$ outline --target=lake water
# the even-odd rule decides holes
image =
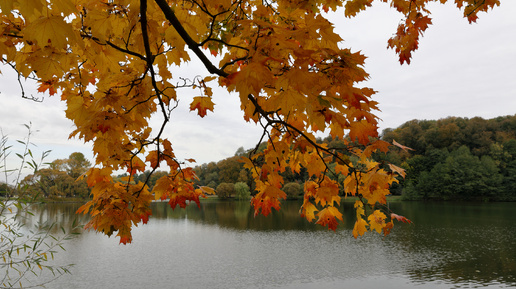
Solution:
[[[67,251],[56,254],[56,262],[64,264],[73,263],[72,274],[63,276],[46,287],[67,289],[116,288],[294,288],[433,288],[503,288],[516,287],[516,203],[439,203],[395,202],[390,204],[390,208],[415,222],[411,225],[396,222],[392,235],[384,237],[375,233],[369,233],[358,239],[354,239],[351,232],[354,221],[353,203],[344,203],[344,222],[336,232],[309,223],[298,215],[300,202],[285,202],[282,210],[267,217],[259,216],[254,218],[248,202],[209,201],[201,203],[201,208],[191,206],[184,210],[171,210],[166,203],[153,203],[153,216],[148,224],[134,229],[132,245],[118,245],[118,239],[86,231],[65,245]],[[34,209],[35,216],[42,220],[51,219],[69,227],[78,205],[68,204],[46,204]]]

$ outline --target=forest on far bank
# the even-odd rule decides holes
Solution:
[[[74,152],[66,159],[57,159],[51,162],[40,165],[30,163],[30,167],[35,169],[31,174],[27,175],[19,182],[18,186],[14,186],[4,183],[0,183],[0,197],[8,197],[8,194],[22,195],[26,198],[34,200],[51,201],[65,198],[84,199],[88,199],[91,191],[85,179],[80,177],[91,167],[91,162],[85,158],[84,154],[78,152]],[[7,171],[8,175],[14,171]]]
[[[411,120],[396,128],[383,130],[381,139],[392,143],[393,140],[414,150],[407,151],[393,147],[387,154],[377,153],[372,158],[386,166],[388,162],[404,168],[407,174],[405,179],[400,178],[399,183],[391,186],[391,194],[400,195],[406,200],[461,200],[484,201],[516,201],[516,115],[512,116],[501,116],[493,119],[452,117],[436,120]],[[250,173],[238,159],[256,148],[246,149],[241,147],[236,151],[235,155],[217,162],[213,162],[194,167],[199,178],[197,185],[209,186],[216,189],[220,197],[228,197],[237,193],[232,185],[245,183],[252,194],[254,186]],[[298,174],[287,170],[282,175],[284,179],[284,189],[289,198],[296,198],[302,195],[304,182],[309,179],[305,169]],[[330,148],[342,148],[345,144],[340,140],[327,137],[317,141],[327,143]],[[264,145],[259,145],[257,151],[264,149]],[[341,175],[337,180],[341,182],[345,179]]]
[[[413,149],[410,153],[400,150],[392,151],[385,155],[376,155],[378,161],[380,159],[401,165],[407,172],[406,179],[400,181],[400,185],[392,189],[394,194],[402,194],[405,199],[412,200],[467,200],[490,201],[516,201],[516,115],[512,116],[502,116],[487,120],[479,117],[471,118],[450,117],[438,120],[415,120],[409,121],[395,129],[387,129],[382,132],[382,139],[389,141],[395,140]]]
[[[412,149],[407,151],[394,147],[387,153],[375,153],[372,158],[388,170],[388,162],[406,169],[406,178],[399,178],[399,184],[394,184],[391,188],[392,195],[401,195],[403,200],[461,200],[484,201],[516,201],[516,115],[498,117],[494,119],[449,117],[437,120],[411,120],[396,128],[384,130],[381,135],[382,139],[389,142],[395,141]],[[56,160],[33,174],[26,176],[21,183],[28,189],[31,195],[37,195],[43,199],[70,198],[88,198],[90,191],[84,179],[75,180],[92,165],[81,153],[72,153],[68,159]],[[198,177],[196,185],[214,188],[219,198],[233,198],[246,199],[253,195],[255,186],[249,170],[245,169],[240,159],[255,150],[259,152],[265,148],[265,142],[255,148],[247,149],[240,147],[233,156],[216,162],[206,163],[193,168]],[[310,178],[304,167],[298,174],[287,170],[281,174],[284,180],[283,189],[289,198],[294,199],[302,196],[304,183]],[[158,179],[167,173],[157,170],[148,179],[150,172],[146,172],[134,175],[134,182],[145,182],[152,189]],[[329,148],[344,149],[346,144],[341,140],[327,137],[316,140],[321,143],[326,143]],[[0,197],[6,193],[7,184],[0,184]],[[344,176],[328,175],[342,184]],[[114,177],[115,182],[128,175],[123,174]],[[331,162],[330,169],[334,168],[336,164]]]

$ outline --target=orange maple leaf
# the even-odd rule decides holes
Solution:
[[[204,197],[202,190],[198,189],[194,190],[190,190],[185,192],[172,194],[169,198],[169,204],[173,210],[178,204],[181,208],[185,209],[189,202],[195,202],[200,209],[200,197]]]
[[[363,120],[356,122],[351,123],[351,125],[349,135],[352,140],[358,139],[359,143],[363,145],[367,145],[369,142],[369,137],[376,137],[378,136],[377,127],[373,124],[363,119]]]
[[[415,149],[413,149],[408,147],[400,144],[394,140],[393,141],[393,145],[394,145],[404,150],[404,151],[413,150]]]
[[[408,64],[410,64],[411,53],[418,49],[419,42],[419,38],[428,27],[432,23],[430,18],[418,12],[419,13],[411,13],[405,21],[405,23],[401,23],[398,27],[397,32],[395,36],[388,40],[388,47],[394,49],[399,55],[399,60],[402,65],[405,61]]]
[[[347,1],[345,5],[345,16],[348,17],[356,16],[359,12],[366,9],[366,7],[370,7],[372,2],[374,1],[370,0],[350,0],[352,1]]]
[[[174,195],[170,197],[169,202],[170,207],[173,209],[175,209],[178,204],[181,207],[179,208],[186,208],[188,199],[184,196],[182,195],[174,194]]]
[[[136,174],[137,171],[143,172],[144,171],[146,167],[143,161],[138,158],[139,157],[135,157],[130,161],[132,162],[127,162],[127,172],[131,174],[129,175],[133,175]]]
[[[48,91],[51,96],[57,93],[57,89],[52,85],[54,85],[54,81],[46,81],[41,83],[38,89],[38,92],[42,92],[42,93],[48,90]]]
[[[143,224],[146,224],[148,222],[149,218],[150,215],[152,214],[151,211],[147,211],[146,213],[140,215],[140,218]]]
[[[386,236],[391,233],[390,232],[392,229],[394,225],[394,224],[392,221],[387,223],[386,224],[384,228],[383,226],[383,230],[384,236]]]
[[[413,223],[412,221],[403,216],[398,215],[394,213],[391,213],[390,217],[392,218],[390,219],[396,219],[398,221],[406,223]]]
[[[129,234],[129,236],[127,235],[123,235],[125,236],[120,236],[120,244],[122,244],[126,245],[127,243],[131,243],[132,239],[132,238]]]
[[[151,163],[151,168],[155,168],[158,167],[159,163],[159,152],[156,150],[152,150],[154,151],[150,151],[146,158],[146,161]]]
[[[210,97],[201,96],[197,96],[196,98],[195,96],[190,106],[190,111],[196,110],[198,111],[198,115],[202,117],[206,116],[207,112],[207,110],[209,110],[213,112],[215,104],[212,101]]]
[[[97,127],[99,131],[101,131],[103,134],[107,132],[110,128],[110,126],[108,125],[99,124]]]
[[[331,207],[326,207],[326,208],[317,213],[317,215],[319,218],[317,222],[315,223],[324,226],[328,225],[328,229],[334,230],[335,231],[338,224],[337,218],[338,219],[342,221],[343,220],[342,215],[336,207],[329,206]]]
[[[235,84],[235,79],[238,75],[241,72],[239,71],[232,73],[225,77],[220,79],[220,83],[223,87],[224,86],[230,87],[230,86]]]
[[[251,201],[252,204],[255,210],[254,216],[256,217],[259,213],[261,209],[261,215],[268,216],[271,212],[273,207],[277,210],[280,210],[280,202],[275,198],[271,198],[267,196],[265,197],[258,197],[257,199],[258,194],[257,196],[253,197]]]

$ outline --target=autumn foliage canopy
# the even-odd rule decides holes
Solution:
[[[342,216],[338,209],[340,203],[339,186],[348,194],[359,197],[355,204],[356,220],[353,232],[355,238],[368,230],[387,234],[393,226],[393,221],[409,221],[384,207],[390,186],[405,172],[399,167],[374,161],[371,156],[376,150],[387,151],[392,144],[378,139],[377,104],[372,98],[376,91],[361,84],[369,77],[363,67],[365,56],[340,46],[342,40],[325,16],[330,9],[351,18],[373,4],[373,0],[30,0],[0,0],[0,60],[15,69],[21,77],[37,80],[39,91],[60,96],[67,106],[66,115],[76,126],[70,137],[78,137],[93,144],[96,165],[83,176],[92,190],[92,199],[78,210],[92,216],[87,226],[110,236],[115,231],[121,243],[131,242],[131,228],[141,222],[146,223],[151,214],[150,201],[167,199],[173,208],[195,202],[214,190],[193,185],[196,176],[191,166],[192,159],[182,160],[175,157],[172,142],[162,133],[181,97],[182,89],[193,86],[201,92],[192,100],[189,108],[201,117],[213,112],[218,95],[212,95],[212,86],[221,86],[234,94],[225,97],[238,97],[244,120],[263,126],[262,140],[267,142],[266,150],[253,152],[242,160],[252,173],[257,188],[252,203],[256,214],[268,215],[272,208],[280,210],[280,200],[285,198],[281,173],[287,170],[298,172],[305,167],[311,179],[304,186],[304,201],[299,212],[307,219],[334,230]],[[419,39],[432,22],[426,4],[448,0],[377,0],[389,3],[404,19],[387,43],[398,55],[400,63],[410,63],[411,53],[418,48]],[[478,13],[500,5],[497,0],[454,0],[455,4],[470,22],[475,22]],[[193,57],[205,64],[198,71],[203,77],[187,80],[171,73],[171,67],[182,65]],[[132,174],[167,167],[168,174],[159,179],[151,192],[145,182],[133,183]],[[336,148],[316,142],[315,134],[320,132],[345,140],[345,147]],[[123,169],[130,175],[121,182],[114,182],[111,173]],[[150,116],[162,118],[161,126],[150,127]],[[343,175],[346,180],[340,184],[330,176]],[[329,162],[337,164],[330,169]]]

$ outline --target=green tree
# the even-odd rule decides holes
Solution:
[[[411,188],[417,192],[412,194],[418,196],[423,199],[480,200],[488,200],[492,199],[500,192],[502,179],[494,162],[490,157],[485,157],[480,159],[476,156],[472,155],[467,147],[462,146],[447,157],[445,161],[437,164],[429,171],[423,171],[420,175],[417,184]]]
[[[69,188],[71,183],[73,183],[73,179],[65,172],[48,168],[43,168],[30,175],[27,175],[22,182],[23,185],[27,185],[32,195],[46,198],[50,198],[65,197],[69,192]]]
[[[0,183],[0,197],[8,197],[8,192],[10,192],[12,190],[7,183]]]
[[[23,184],[28,186],[28,191],[34,196],[38,196],[46,198],[75,197],[87,198],[90,191],[85,180],[77,178],[81,175],[89,168],[90,164],[84,157],[82,153],[72,153],[69,159],[57,159],[48,164],[48,168],[42,168],[32,174],[26,176],[22,181]]]
[[[75,152],[71,154],[70,155],[67,161],[67,172],[71,177],[75,179],[84,174],[87,170],[91,168],[91,164],[90,161],[85,158],[84,154],[83,154],[79,152]]]
[[[68,159],[56,159],[49,164],[49,168],[52,170],[58,171],[62,171],[64,172],[68,170]]]
[[[243,156],[247,155],[247,153],[245,149],[244,150],[244,146],[243,148],[242,146],[238,148],[234,155],[235,156]]]
[[[504,156],[502,173],[503,175],[503,182],[502,180],[504,191],[501,200],[512,201],[516,201],[516,139],[512,139],[503,143]]]
[[[209,186],[210,187],[215,188],[218,186],[219,182],[219,177],[218,172],[210,172],[212,173],[208,173],[205,177],[205,185]]]
[[[248,169],[242,168],[239,173],[238,180],[239,182],[243,182],[247,184],[251,183],[252,179],[251,173],[250,173]]]
[[[251,193],[249,187],[246,183],[242,182],[238,182],[234,184],[235,198],[238,200],[245,200],[250,199],[251,195]]]
[[[382,136],[384,140],[389,141],[395,140],[403,144],[420,141],[415,151],[391,150],[385,155],[374,153],[374,158],[379,161],[385,161],[396,164],[406,169],[407,177],[399,182],[403,189],[403,197],[409,199],[424,199],[431,198],[446,199],[463,199],[470,198],[488,200],[508,200],[512,199],[513,172],[509,172],[508,163],[511,157],[509,141],[516,139],[516,115],[499,117],[493,119],[448,117],[444,119],[434,120],[412,120],[395,129],[386,129]],[[452,174],[450,167],[453,163],[446,158],[457,159],[459,154],[465,154],[462,147],[467,147],[469,151],[465,160],[472,161],[471,156],[477,157],[472,163],[476,166],[481,163],[489,179],[482,178],[478,179],[480,187],[475,194],[455,195],[456,191],[447,190],[439,192],[443,187],[438,184],[434,187],[433,182],[439,179],[438,172]],[[465,167],[455,171],[465,172],[464,177],[472,175]],[[424,189],[422,184],[426,184]],[[484,188],[489,186],[489,190]]]

